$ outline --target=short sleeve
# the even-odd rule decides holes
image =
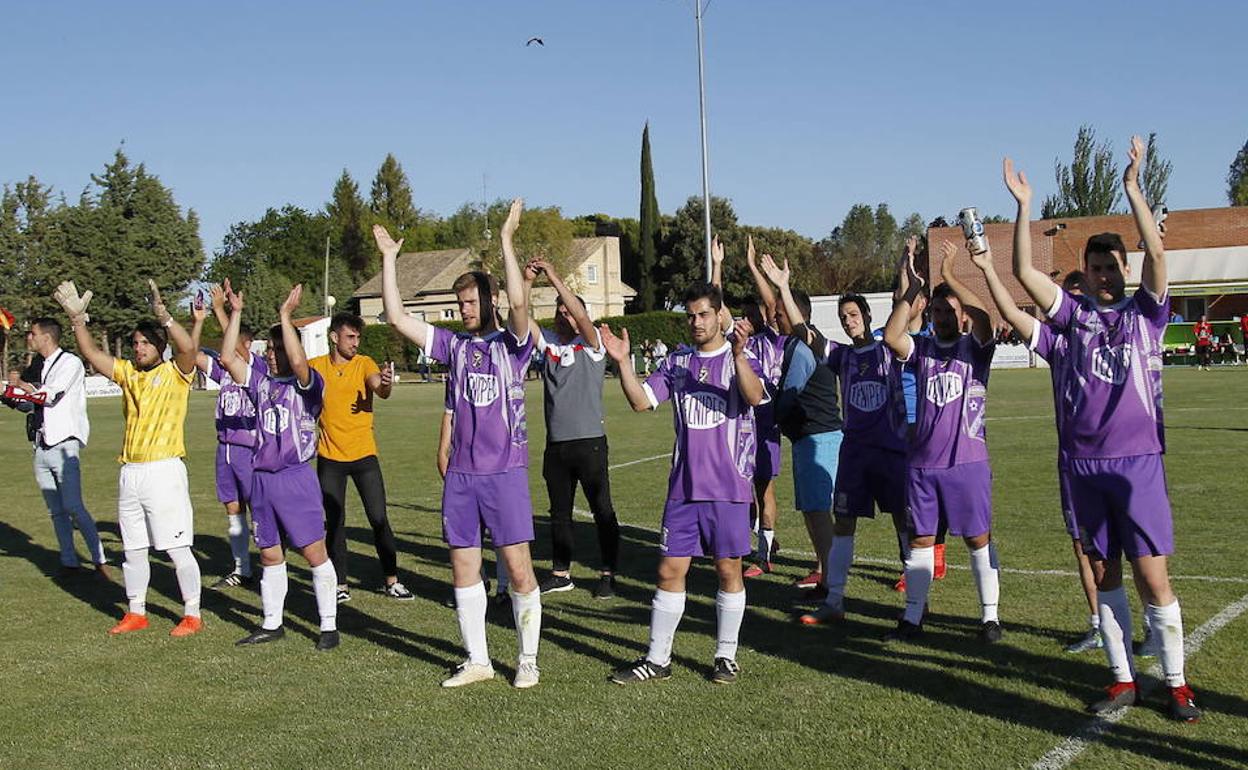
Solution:
[[[909,340],[910,344],[910,349],[907,355],[897,355],[896,360],[902,364],[908,364],[925,355],[929,355],[932,338],[926,335],[907,334],[905,338]]]
[[[673,376],[671,358],[664,357],[657,368],[646,380],[642,385],[650,400],[651,408],[655,408],[660,403],[667,400],[671,397],[671,391]]]
[[[174,359],[170,359],[161,365],[167,367],[175,376],[185,384],[189,385],[193,382],[196,370],[192,369],[191,373],[182,372]]]
[[[523,337],[516,336],[511,329],[505,329],[502,333],[509,354],[516,360],[523,360],[527,363],[535,346],[534,339],[531,329],[527,329]]]
[[[133,376],[135,372],[135,368],[131,362],[122,358],[115,358],[111,375],[111,380],[125,391],[130,388],[130,380]]]
[[[325,384],[324,379],[320,372],[314,369],[310,369],[310,379],[306,386],[296,381],[295,391],[303,402],[309,415],[318,416],[322,410]]]
[[[1156,329],[1163,329],[1167,326],[1169,318],[1169,299],[1168,295],[1158,298],[1142,285],[1135,291],[1134,300],[1141,315]]]
[[[827,358],[827,364],[833,371],[840,372],[843,364],[844,352],[844,347],[838,343],[833,342],[829,344],[830,349]]]
[[[750,351],[746,351],[746,358],[752,371],[758,376],[763,385],[764,394],[760,405],[769,403],[772,399],[771,389],[764,375],[762,361]]]
[[[255,405],[259,406],[260,392],[260,387],[262,383],[268,376],[267,370],[255,365],[255,358],[254,356],[252,362],[248,364],[246,374],[246,379],[244,383],[239,383],[248,397]],[[314,368],[310,371],[319,374]]]
[[[443,364],[449,365],[452,346],[451,344],[454,337],[453,333],[446,329],[432,325],[428,325],[428,333],[426,343],[428,347],[426,351],[431,358]]]
[[[971,334],[966,334],[963,339],[969,350],[969,354],[975,367],[981,369],[985,369],[989,367],[995,354],[996,342],[994,338],[985,343],[981,343]]]
[[[1029,345],[1030,349],[1046,361],[1052,363],[1059,336],[1051,324],[1042,322],[1037,319],[1033,319],[1033,328]]]
[[[371,376],[380,374],[380,369],[376,361],[369,356],[361,356],[362,360],[361,366],[363,371],[363,377],[366,379]]]
[[[1053,306],[1045,309],[1046,316],[1057,331],[1062,332],[1069,328],[1075,317],[1080,303],[1074,296],[1063,290],[1058,290]]]

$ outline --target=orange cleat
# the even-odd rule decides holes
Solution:
[[[183,617],[179,624],[171,630],[170,635],[174,637],[184,637],[192,635],[201,631],[203,627],[203,623],[201,617],[188,615]]]
[[[903,573],[896,582],[894,586],[894,590],[898,592],[904,593],[906,589],[906,581],[904,573]]]
[[[945,544],[936,544],[934,547],[934,569],[933,580],[940,580],[946,578],[947,566],[945,556]]]
[[[147,629],[149,625],[148,619],[143,615],[127,612],[120,621],[115,626],[110,629],[109,634],[116,635]]]

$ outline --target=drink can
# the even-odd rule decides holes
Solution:
[[[958,215],[958,220],[962,229],[969,251],[973,254],[979,254],[985,252],[988,248],[983,225],[974,207],[968,207],[961,210]]]

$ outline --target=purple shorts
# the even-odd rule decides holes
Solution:
[[[837,470],[833,511],[836,517],[874,518],[876,505],[883,513],[903,513],[906,509],[906,496],[907,462],[904,454],[873,446],[856,446],[842,442]]]
[[[772,480],[780,475],[781,467],[781,443],[778,435],[773,439],[761,433],[756,450],[754,480],[756,485],[760,486]]]
[[[305,463],[275,472],[258,471],[254,472],[251,493],[252,520],[255,528],[255,541],[259,549],[268,548],[285,543],[286,547],[302,548],[326,537],[325,518],[321,491],[316,473],[310,464]]]
[[[942,521],[946,526],[949,534],[959,537],[976,537],[991,531],[991,470],[988,462],[980,461],[939,469],[909,468],[907,485],[909,526],[913,536],[935,536]]]
[[[469,474],[450,470],[445,478],[442,502],[444,539],[451,548],[480,548],[482,541],[482,528],[489,528],[493,546],[498,547],[532,541],[534,537],[533,512],[530,496],[527,468],[520,467],[493,474]]]
[[[749,519],[750,503],[719,501],[683,501],[668,499],[663,512],[660,551],[664,556],[679,557],[698,557],[710,555],[717,559],[739,557],[752,553]]]
[[[223,504],[232,502],[247,503],[250,498],[253,475],[253,463],[255,450],[249,447],[220,443],[217,448],[215,468],[217,500]]]
[[[1173,523],[1162,457],[1158,454],[1112,459],[1070,459],[1068,477],[1079,534],[1085,552],[1096,558],[1112,561],[1125,553],[1129,560],[1145,556],[1171,555],[1174,551]]]
[[[1070,489],[1068,461],[1059,461],[1057,470],[1061,510],[1067,533],[1074,539],[1079,537],[1078,530],[1074,514],[1073,500]]]

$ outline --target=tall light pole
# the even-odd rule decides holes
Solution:
[[[330,247],[330,237],[327,233],[325,245],[324,273],[323,292],[324,315],[329,317],[332,306],[329,290],[329,269]]]
[[[709,5],[709,0],[703,5],[701,0],[693,0],[694,4],[697,40],[701,151],[704,216],[704,239],[706,280],[710,282],[712,274],[712,266],[711,247],[712,243],[709,182],[709,168],[707,138],[705,98],[705,82],[703,52],[702,14]]]

